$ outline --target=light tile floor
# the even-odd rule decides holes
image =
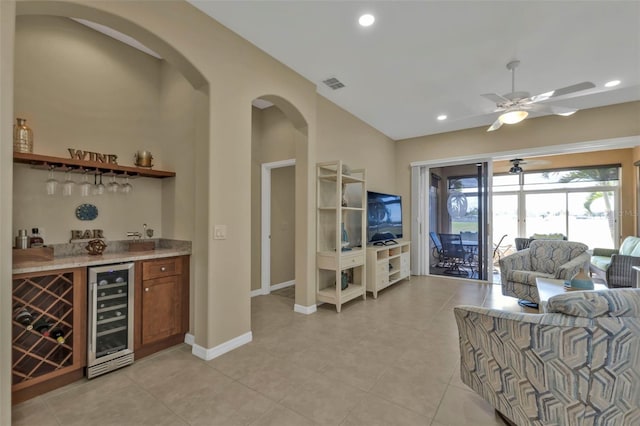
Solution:
[[[190,346],[181,345],[140,360],[133,365],[90,381],[82,380],[13,407],[13,425],[119,425],[272,425],[276,426],[333,425],[351,426],[390,425],[457,425],[504,425],[490,406],[460,381],[458,338],[452,307],[462,304],[477,305],[516,311],[538,312],[519,307],[515,299],[500,295],[500,286],[440,277],[412,277],[381,292],[378,299],[356,300],[344,306],[338,315],[332,305],[321,305],[316,313],[308,316],[293,312],[293,299],[274,294],[252,298],[252,322],[253,342],[206,363],[190,354]]]

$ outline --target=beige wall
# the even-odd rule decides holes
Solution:
[[[13,176],[12,145],[8,143],[0,143],[0,282],[4,283],[0,288],[0,424],[5,425],[11,424],[11,390],[12,376],[11,372],[12,312],[12,286],[7,284],[11,282],[11,258],[13,234],[12,227],[12,180]],[[14,121],[13,106],[13,65],[15,14],[15,3],[8,1],[0,1],[0,140],[7,141],[12,140],[12,126]]]
[[[250,289],[252,291],[261,288],[261,197],[256,194],[261,194],[261,159],[262,117],[262,110],[252,106],[251,128],[252,127],[251,139],[252,149],[251,174],[251,262]]]
[[[267,163],[291,159],[295,159],[296,153],[296,145],[305,143],[306,135],[300,132],[278,107],[274,106],[262,110],[258,110],[261,118],[260,158],[262,163]]]
[[[367,172],[367,189],[382,192],[396,192],[395,165],[396,156],[395,151],[395,143],[381,133],[323,97],[317,96],[318,112],[318,140],[317,153],[318,161],[324,161],[341,160],[354,169],[365,168]]]
[[[161,61],[160,98],[160,127],[162,131],[161,137],[155,144],[153,149],[157,150],[156,162],[165,169],[177,172],[175,178],[161,180],[162,188],[162,237],[187,240],[192,240],[197,232],[194,225],[195,210],[195,184],[194,151],[198,134],[198,109],[202,110],[207,108],[198,105],[197,99],[200,96],[176,69],[164,61]]]
[[[34,153],[69,158],[67,147],[117,155],[119,164],[133,166],[133,154],[139,149],[150,150],[154,155],[155,168],[177,171],[177,178],[164,181],[148,178],[131,179],[134,191],[130,194],[107,194],[100,196],[80,197],[78,189],[71,197],[44,196],[44,183],[49,173],[19,164],[14,169],[13,229],[38,227],[44,230],[45,241],[49,243],[69,242],[71,229],[103,229],[107,240],[126,239],[126,231],[141,231],[143,222],[155,231],[155,236],[191,239],[193,235],[193,112],[192,89],[182,77],[166,63],[65,18],[46,16],[23,16],[17,18],[15,63],[16,69],[14,106],[17,116],[26,117],[35,134]],[[81,203],[92,203],[98,207],[99,215],[95,221],[81,221],[75,218],[74,210]],[[182,209],[181,216],[192,220],[175,221],[174,209]],[[61,182],[67,178],[63,172],[54,172],[54,177]],[[68,174],[74,181],[81,182],[82,174]],[[107,184],[110,179],[105,176],[102,183]],[[169,232],[163,233],[163,226],[168,226]]]
[[[486,132],[486,127],[465,130],[398,141],[396,148],[397,189],[406,201],[403,211],[403,221],[407,235],[410,235],[410,218],[411,214],[410,197],[410,164],[414,162],[422,162],[463,158],[476,158],[488,156],[498,153],[521,152],[548,149],[552,152],[558,152],[558,147],[563,145],[602,141],[601,145],[606,146],[608,140],[630,138],[637,139],[640,145],[640,101],[612,106],[582,110],[570,117],[562,117],[552,116],[529,119],[513,126],[504,126],[498,131]]]

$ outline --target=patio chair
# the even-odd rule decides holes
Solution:
[[[498,243],[494,243],[493,256],[493,260],[494,272],[499,272],[499,263],[500,259],[506,255],[511,250],[512,246],[511,244],[502,244],[504,240],[509,234],[504,234],[501,238]]]
[[[429,234],[434,245],[432,252],[434,258],[438,260],[435,266],[439,267],[443,267],[444,265],[443,247],[441,242],[437,234],[437,233],[431,231]]]
[[[444,272],[446,275],[469,276],[468,272],[460,269],[460,266],[467,264],[468,260],[468,255],[463,246],[460,234],[447,234],[441,233],[439,236],[442,243],[444,260],[448,267]]]

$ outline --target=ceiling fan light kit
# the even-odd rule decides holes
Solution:
[[[512,166],[509,170],[509,174],[519,174],[523,173],[524,170],[520,166],[521,163],[524,163],[522,159],[516,158],[509,161],[512,163]]]
[[[596,87],[592,82],[584,82],[542,93],[531,97],[528,92],[519,91],[515,92],[515,70],[521,62],[516,59],[507,63],[506,68],[512,72],[512,80],[511,93],[500,95],[493,93],[483,94],[482,96],[496,103],[497,108],[494,112],[500,114],[494,122],[486,131],[493,131],[498,129],[504,124],[516,124],[522,121],[528,117],[530,111],[564,116],[569,116],[576,112],[576,109],[537,103],[561,96]]]
[[[503,124],[516,124],[522,121],[527,117],[529,113],[523,110],[512,110],[504,113],[497,118]]]

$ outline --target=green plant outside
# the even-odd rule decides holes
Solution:
[[[458,232],[464,231],[477,232],[477,222],[471,222],[453,221],[451,224],[451,232],[454,233],[460,233]]]

